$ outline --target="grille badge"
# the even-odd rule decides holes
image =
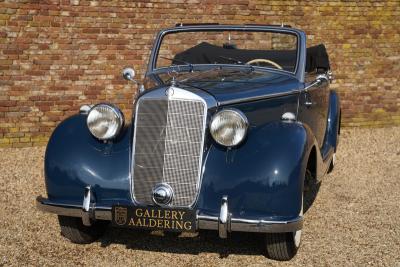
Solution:
[[[160,183],[162,184],[157,184],[153,189],[152,194],[152,198],[154,203],[160,205],[167,205],[171,203],[173,196],[173,190],[171,186],[165,183]]]
[[[166,95],[166,96],[171,97],[174,95],[174,89],[171,87],[170,87],[165,91]]]

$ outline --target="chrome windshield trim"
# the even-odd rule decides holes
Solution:
[[[177,73],[186,72],[190,72],[191,68],[193,72],[199,71],[203,71],[217,69],[242,69],[248,71],[252,70],[262,72],[266,72],[283,73],[291,76],[297,78],[294,72],[267,67],[251,66],[247,65],[233,64],[192,64],[191,67],[187,65],[176,65],[158,68],[154,69],[150,72],[146,73],[146,75],[158,74],[162,74],[170,72],[172,70],[179,72]],[[185,82],[183,81],[178,81],[179,82]]]
[[[231,30],[236,31],[252,31],[284,33],[293,34],[297,36],[297,53],[296,68],[292,73],[297,77],[300,82],[304,82],[305,73],[306,53],[306,37],[305,32],[297,29],[276,26],[252,25],[196,25],[192,26],[185,26],[166,29],[162,30],[158,33],[149,58],[149,62],[147,71],[146,76],[151,73],[156,69],[155,65],[162,39],[167,34],[179,32],[202,31],[227,31]]]

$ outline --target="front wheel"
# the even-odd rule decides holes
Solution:
[[[281,233],[268,233],[265,238],[266,244],[266,253],[268,258],[281,261],[286,261],[291,259],[295,256],[300,245],[301,234],[301,230],[295,232]]]
[[[72,242],[79,244],[88,244],[93,242],[103,235],[108,225],[108,221],[95,221],[91,226],[87,226],[83,225],[81,218],[73,217],[62,216],[58,216],[59,223],[61,230],[61,234]]]
[[[286,261],[291,259],[295,256],[300,245],[301,240],[302,230],[298,230],[294,232],[280,233],[267,233],[265,237],[265,246],[267,257],[271,259],[282,261]],[[304,210],[304,191],[303,193],[301,203],[301,208],[299,216],[303,216]],[[313,177],[311,173],[307,168],[305,176],[305,181],[307,181]]]
[[[270,233],[266,234],[265,238],[266,248],[266,253],[268,258],[281,261],[286,261],[291,259],[295,256],[300,245],[301,240],[302,230],[299,230],[294,232],[280,233]],[[300,215],[303,215],[303,209],[302,207]]]

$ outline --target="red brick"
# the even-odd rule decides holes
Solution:
[[[7,50],[3,50],[3,54],[6,55],[18,55],[23,54],[23,50],[17,49],[5,49]]]
[[[86,29],[82,29],[82,33],[96,34],[100,33],[100,29],[98,28],[84,28]]]
[[[15,19],[17,20],[24,21],[32,21],[32,16],[30,15],[27,15],[23,16],[19,16]]]
[[[51,65],[53,62],[54,61],[48,60],[33,60],[33,64],[36,65]]]
[[[16,101],[0,101],[0,107],[11,107],[16,105]]]
[[[336,81],[331,86],[340,93],[343,114],[342,123],[354,126],[400,124],[400,87],[396,73],[400,72],[398,21],[400,1],[389,1],[304,1],[300,4],[294,1],[206,0],[149,1],[137,1],[133,4],[120,0],[101,2],[96,6],[90,6],[90,2],[64,0],[58,1],[40,1],[6,2],[0,13],[0,65],[0,139],[5,138],[4,134],[14,134],[8,130],[19,128],[24,137],[14,136],[8,146],[41,145],[60,121],[78,111],[80,105],[108,101],[115,103],[123,109],[127,116],[131,114],[131,102],[136,88],[127,89],[127,83],[119,75],[124,66],[134,66],[139,80],[143,77],[154,35],[159,29],[171,26],[178,22],[216,22],[230,24],[254,23],[277,24],[283,22],[305,31],[309,36],[308,45],[325,43],[329,53]],[[30,127],[17,125],[32,122]]]
[[[30,71],[26,71],[27,76],[28,75],[35,76],[44,76],[45,74],[45,72],[44,71],[36,70],[28,70]]]

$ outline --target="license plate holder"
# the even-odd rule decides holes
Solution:
[[[116,227],[134,228],[138,228],[152,230],[160,230],[176,232],[195,232],[197,228],[196,211],[191,209],[177,208],[148,207],[121,205],[114,205],[112,208],[112,225]]]

